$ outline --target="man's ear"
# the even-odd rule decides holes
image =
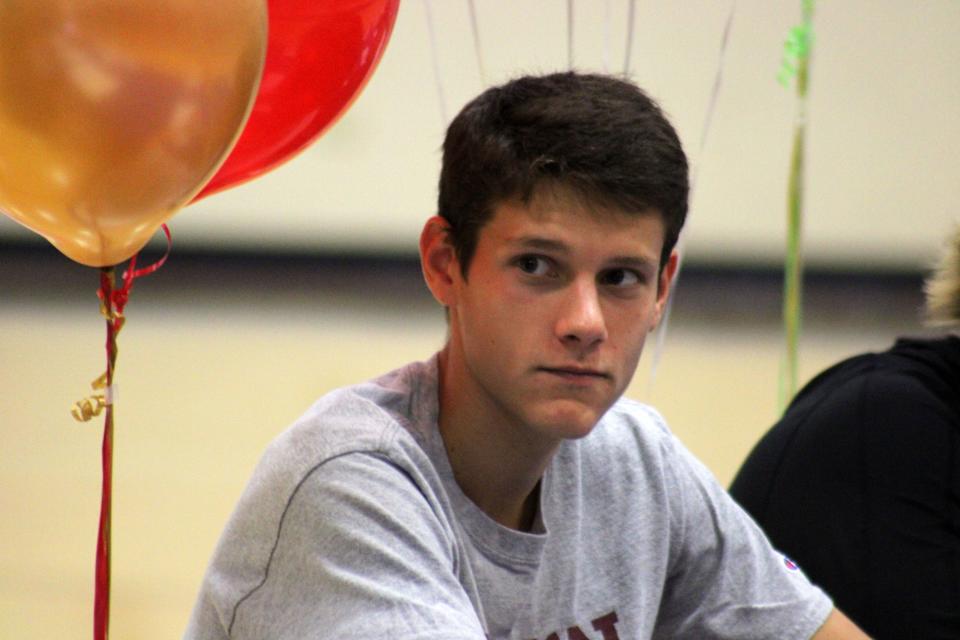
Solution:
[[[658,281],[655,321],[649,330],[653,330],[659,324],[671,291],[671,286],[679,265],[679,256],[678,251],[674,248],[661,270]]]
[[[427,285],[435,298],[442,306],[449,307],[454,302],[455,294],[454,284],[459,275],[459,265],[454,248],[449,238],[449,223],[443,218],[439,216],[432,216],[425,224],[420,237],[419,246],[422,271]]]

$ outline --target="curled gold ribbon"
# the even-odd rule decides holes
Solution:
[[[101,414],[106,405],[106,400],[104,394],[95,394],[75,403],[70,412],[76,420],[82,422],[86,422]]]
[[[75,403],[70,412],[76,420],[82,422],[86,422],[101,414],[103,410],[109,404],[106,393],[97,393]],[[105,372],[90,384],[94,390],[105,390],[107,387],[107,373]]]

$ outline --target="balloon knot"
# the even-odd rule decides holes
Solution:
[[[129,287],[125,287],[114,291],[112,297],[113,306],[117,311],[117,315],[121,314],[129,299]]]

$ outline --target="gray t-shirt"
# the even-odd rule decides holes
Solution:
[[[425,363],[415,363],[373,381],[328,394],[269,446],[229,522],[210,564],[185,637],[190,639],[369,638],[404,640],[605,640],[651,638],[810,638],[832,609],[830,600],[769,544],[759,529],[669,431],[655,410],[630,400],[618,400],[586,438],[564,442],[542,478],[537,533],[523,533],[500,526],[473,504],[456,485],[438,429],[437,357]]]

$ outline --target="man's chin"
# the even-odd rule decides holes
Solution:
[[[602,414],[595,409],[576,402],[566,401],[552,403],[536,419],[538,430],[559,439],[578,439],[586,436],[593,430]]]

